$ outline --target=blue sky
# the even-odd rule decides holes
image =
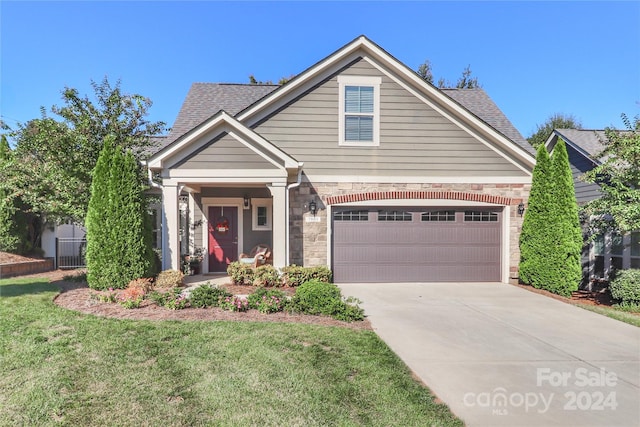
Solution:
[[[247,82],[250,73],[260,80],[274,80],[299,73],[363,33],[413,70],[429,58],[435,76],[455,81],[468,64],[483,87],[526,138],[554,112],[576,115],[585,128],[623,127],[619,114],[640,115],[640,2],[240,2],[25,2],[1,1],[0,5],[1,23],[1,78],[0,111],[3,120],[11,126],[40,116],[40,107],[61,104],[60,93],[65,86],[76,88],[83,94],[91,94],[90,80],[121,79],[124,92],[142,94],[153,100],[150,118],[172,124],[192,82]]]

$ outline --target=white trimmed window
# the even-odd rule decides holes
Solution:
[[[251,198],[252,212],[252,230],[257,231],[264,231],[272,229],[272,199],[261,199]]]
[[[380,110],[380,93],[381,77],[359,76],[338,76],[339,90],[339,145],[354,146],[379,146]]]

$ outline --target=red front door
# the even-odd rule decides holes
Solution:
[[[209,272],[226,272],[228,264],[238,259],[238,236],[237,215],[238,211],[237,207],[217,207],[209,207],[208,216],[209,221],[208,225],[209,237]]]

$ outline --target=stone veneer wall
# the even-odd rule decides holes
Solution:
[[[519,248],[519,240],[522,224],[522,219],[517,213],[517,207],[520,202],[527,204],[531,184],[387,184],[365,183],[324,183],[314,184],[305,181],[297,188],[292,190],[290,200],[290,260],[291,264],[310,266],[321,265],[327,265],[327,232],[327,218],[326,203],[327,197],[334,196],[365,193],[391,191],[420,191],[459,192],[506,197],[511,199],[510,236],[510,278],[518,278]],[[314,197],[318,206],[317,218],[320,222],[308,222],[306,218],[313,217],[308,209],[308,204]],[[375,200],[371,200],[371,205],[375,205]]]

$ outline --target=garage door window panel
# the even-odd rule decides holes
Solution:
[[[368,221],[368,216],[369,212],[365,210],[358,210],[356,211],[339,211],[334,213],[334,220],[339,221]]]
[[[443,210],[441,211],[435,211],[422,213],[421,217],[421,221],[426,222],[453,222],[456,220],[455,215],[455,211],[451,210]]]
[[[412,222],[412,213],[404,211],[384,211],[380,210],[382,211],[378,211],[378,221],[395,222]]]
[[[498,215],[496,212],[480,211],[465,211],[464,216],[464,222],[498,222]]]

